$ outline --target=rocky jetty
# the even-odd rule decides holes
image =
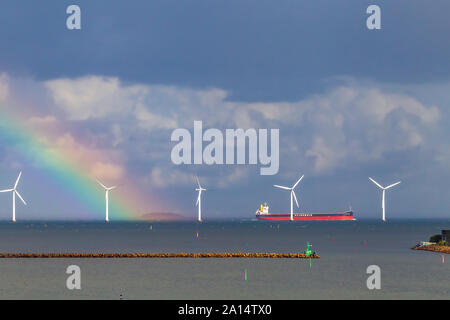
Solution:
[[[249,253],[237,252],[235,253],[0,253],[0,258],[276,258],[313,259],[317,259],[321,257],[314,253],[309,255],[302,253]]]

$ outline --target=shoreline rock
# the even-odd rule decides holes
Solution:
[[[438,245],[432,244],[434,245],[425,245],[421,246],[419,245],[412,248],[412,250],[421,250],[434,252],[441,253],[450,254],[450,246],[444,246]]]

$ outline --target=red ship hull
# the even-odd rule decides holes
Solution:
[[[351,221],[356,220],[353,215],[352,210],[347,212],[325,213],[294,213],[293,218],[294,221]],[[257,214],[256,218],[260,220],[279,221],[288,221],[292,219],[290,213],[270,213],[268,214]]]

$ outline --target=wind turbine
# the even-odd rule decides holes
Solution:
[[[370,177],[369,178],[370,180],[381,189],[382,189],[382,220],[385,221],[386,221],[385,216],[385,198],[386,190],[387,190],[401,183],[401,181],[397,182],[386,187],[384,187]]]
[[[295,188],[300,182],[304,177],[304,175],[302,175],[298,181],[291,187],[290,188],[288,187],[278,185],[274,185],[274,187],[275,187],[291,191],[290,195],[291,213],[291,221],[293,221],[293,200],[295,200],[298,208],[299,206],[294,190]]]
[[[96,181],[104,188],[105,192],[105,196],[106,210],[105,221],[108,222],[109,222],[109,192],[112,190],[117,188],[117,186],[107,187],[98,180]]]
[[[199,181],[198,177],[196,177],[197,182],[198,184],[198,188],[194,190],[198,191],[198,196],[196,204],[198,207],[198,221],[201,222],[202,222],[201,215],[201,197],[202,191],[206,191],[206,189],[202,188]]]
[[[24,205],[28,205],[27,204],[24,200],[20,194],[17,190],[17,187],[22,174],[22,172],[20,172],[18,177],[13,188],[12,189],[2,190],[1,189],[0,193],[11,192],[12,192],[13,196],[13,212],[12,221],[15,222],[16,222],[15,213],[15,208],[16,198],[16,194],[19,198],[24,204]]]

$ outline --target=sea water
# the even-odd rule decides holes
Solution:
[[[240,252],[304,252],[307,241],[321,258],[310,261],[301,259],[48,259],[0,259],[0,299],[118,299],[121,295],[125,299],[444,299],[450,298],[450,257],[443,264],[441,254],[410,249],[421,240],[428,240],[430,236],[450,227],[450,220],[390,220],[385,223],[373,220],[365,220],[338,222],[267,222],[251,220],[229,221],[179,222],[156,223],[152,222],[69,222],[0,222],[0,252]],[[81,290],[67,290],[66,285],[66,268],[73,264],[81,267]],[[366,283],[369,276],[366,272],[368,265],[378,265],[381,270],[381,290],[368,290]]]

